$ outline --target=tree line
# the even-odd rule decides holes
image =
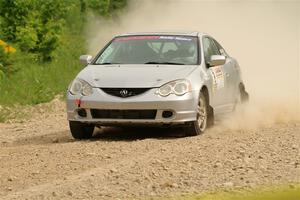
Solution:
[[[72,9],[80,9],[83,21],[87,12],[94,12],[105,17],[111,17],[113,12],[126,6],[128,0],[45,0],[0,0],[0,38],[6,42],[15,46],[17,50],[34,57],[37,62],[51,62],[55,57],[55,50],[58,48],[63,48],[60,40],[68,23],[72,23]],[[13,59],[11,59],[12,55],[5,53],[3,48],[0,47],[0,78],[6,74],[13,71]]]

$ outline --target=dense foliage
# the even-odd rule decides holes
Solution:
[[[5,49],[0,46],[0,81],[2,81],[6,75],[7,76],[8,76],[14,72],[15,70],[12,66],[11,68],[12,62],[10,55],[5,52],[4,50]]]
[[[3,40],[15,43],[17,43],[19,47],[22,51],[36,54],[41,61],[49,61],[54,57],[53,52],[59,45],[59,40],[64,22],[65,14],[70,7],[66,5],[66,1],[53,0],[49,0],[41,2],[40,0],[2,0],[0,4],[1,30],[0,36]]]
[[[126,0],[88,0],[87,3],[89,8],[91,8],[100,14],[100,15],[108,17],[111,17],[113,13],[113,11],[117,10],[126,6],[127,2]]]
[[[80,11],[85,14],[86,8],[90,8],[103,16],[111,16],[112,11],[125,6],[127,1],[123,0],[70,0],[66,1],[56,0],[49,0],[45,1],[39,0],[0,0],[0,38],[11,43],[16,43],[21,51],[35,54],[40,61],[51,61],[55,56],[55,49],[59,48],[61,35],[62,35],[67,16],[74,7],[80,7]]]
[[[126,5],[126,0],[21,0],[0,0],[0,38],[4,41],[17,49],[17,52],[9,55],[4,52],[2,47],[0,47],[0,105],[29,104],[35,104],[51,100],[55,95],[64,92],[71,80],[82,67],[78,61],[79,55],[86,52],[86,46],[83,31],[85,24],[87,14],[90,12],[106,17],[111,17],[114,11],[123,7]]]

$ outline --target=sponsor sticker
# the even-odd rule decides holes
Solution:
[[[160,36],[159,40],[160,39],[173,40],[187,41],[191,41],[193,39],[189,37],[185,37],[173,36]]]
[[[121,41],[136,40],[149,40],[158,39],[161,37],[159,36],[130,36],[126,37],[119,37],[114,40],[115,41]]]
[[[213,91],[220,90],[218,89],[224,88],[225,84],[225,82],[223,68],[222,66],[218,66],[216,67],[212,67],[211,69],[213,80],[213,85],[212,83],[213,87]]]
[[[187,41],[192,41],[192,38],[190,37],[173,36],[157,36],[153,35],[155,36],[133,36],[119,37],[114,40],[114,41],[119,42],[123,41],[136,40],[159,40],[157,39],[166,40],[170,40]]]

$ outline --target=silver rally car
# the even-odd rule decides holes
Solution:
[[[185,126],[186,134],[191,136],[203,133],[207,127],[212,126],[214,122],[214,116],[219,114],[233,111],[236,105],[249,99],[242,80],[240,68],[236,60],[228,55],[222,46],[213,38],[207,34],[196,32],[177,33],[161,32],[154,33],[134,33],[118,35],[111,40],[98,54],[94,59],[89,55],[83,55],[79,58],[86,66],[71,83],[67,92],[67,115],[72,136],[76,139],[87,139],[92,137],[95,126],[150,125],[174,125]]]

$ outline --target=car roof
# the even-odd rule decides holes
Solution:
[[[131,36],[135,35],[133,36],[142,35],[168,35],[191,36],[196,36],[205,35],[207,34],[195,31],[173,31],[169,32],[160,31],[156,32],[134,32],[126,33],[118,35],[116,36]]]

